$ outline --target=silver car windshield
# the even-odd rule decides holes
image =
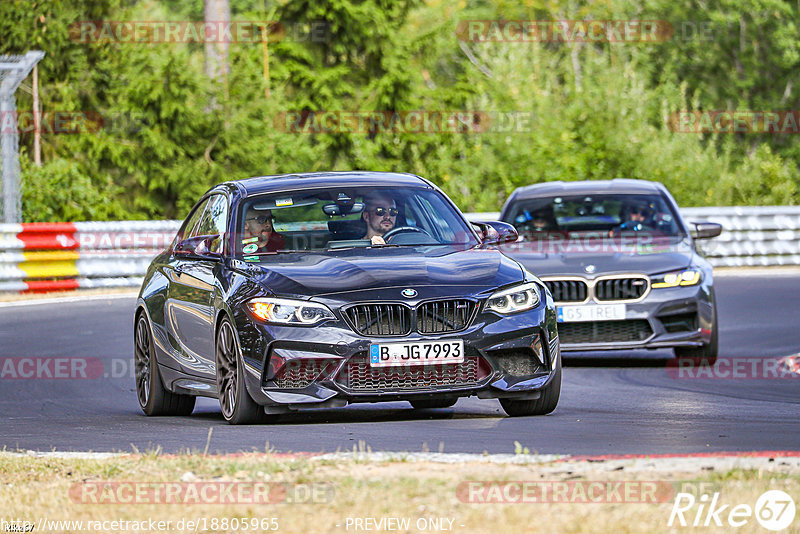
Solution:
[[[685,238],[676,215],[661,195],[619,194],[594,194],[586,195],[545,197],[521,200],[514,205],[506,217],[506,221],[514,225],[523,238],[549,233],[556,233],[574,235],[585,235],[594,234],[606,236],[621,235],[628,232],[641,232],[651,234],[656,237]]]

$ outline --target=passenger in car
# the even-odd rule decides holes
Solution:
[[[379,245],[386,244],[383,236],[395,227],[397,216],[399,212],[393,199],[387,195],[382,193],[377,193],[370,195],[364,195],[365,208],[362,217],[367,226],[367,232],[361,239],[369,239],[373,245]]]
[[[281,250],[285,247],[285,238],[274,230],[274,219],[271,210],[257,210],[252,208],[248,210],[245,220],[244,236],[242,242],[244,246],[243,249],[246,254],[248,245],[255,244],[257,249],[249,251],[250,253],[273,252]]]

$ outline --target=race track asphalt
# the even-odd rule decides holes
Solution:
[[[496,400],[461,399],[453,408],[415,412],[404,402],[353,405],[340,409],[281,416],[274,424],[233,428],[223,421],[216,400],[200,399],[192,417],[147,418],[138,408],[132,375],[133,297],[117,298],[0,307],[0,447],[8,450],[73,451],[142,451],[159,447],[164,451],[203,450],[212,427],[209,452],[261,451],[351,451],[355,447],[376,451],[513,453],[517,441],[532,452],[568,454],[648,454],[800,449],[800,378],[764,379],[677,378],[675,371],[666,367],[670,352],[580,354],[566,358],[561,401],[555,413],[544,417],[508,418]],[[800,321],[798,315],[799,274],[751,275],[717,276],[716,287],[720,317],[720,357],[757,359],[792,355],[800,352]],[[10,370],[23,358],[86,358],[103,368],[93,378],[14,378]],[[54,368],[40,370],[40,375],[58,371]]]

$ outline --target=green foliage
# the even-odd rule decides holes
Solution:
[[[50,161],[41,167],[34,166],[24,155],[21,159],[22,175],[22,196],[24,216],[25,220],[45,222],[93,220],[102,220],[125,218],[126,213],[122,212],[117,199],[123,196],[123,190],[109,181],[99,184],[83,173],[77,164],[61,158]]]
[[[778,155],[772,153],[768,145],[761,145],[753,155],[747,157],[740,168],[733,174],[723,176],[723,182],[709,204],[736,205],[759,205],[759,199],[767,199],[771,203],[777,205],[793,204],[798,196],[798,183],[796,175],[790,171],[791,167]]]
[[[233,20],[279,20],[289,31],[285,39],[268,44],[270,80],[264,80],[264,49],[260,43],[235,43],[230,46],[229,72],[223,79],[209,80],[204,71],[204,47],[197,43],[80,43],[70,39],[69,25],[80,20],[202,20],[203,0],[132,0],[95,3],[82,0],[53,0],[35,4],[14,0],[0,3],[0,53],[17,53],[39,48],[48,54],[40,65],[41,100],[44,111],[84,110],[111,119],[99,130],[67,135],[42,135],[44,166],[36,169],[23,157],[24,213],[26,220],[153,218],[182,218],[199,195],[218,181],[285,172],[366,169],[419,173],[439,184],[464,211],[496,211],[513,188],[541,181],[627,177],[663,181],[682,205],[795,204],[800,200],[800,144],[793,135],[690,134],[671,131],[667,123],[671,112],[700,109],[800,110],[800,49],[796,37],[797,5],[779,0],[727,0],[713,5],[695,0],[614,0],[610,2],[471,0],[456,3],[437,0],[230,0]],[[426,132],[288,133],[277,126],[282,113],[305,110],[360,111],[475,111],[533,117],[531,122],[502,132],[496,125],[480,133]],[[668,20],[676,30],[671,40],[657,43],[460,42],[456,33],[459,21],[484,19],[563,20]],[[31,109],[29,86],[16,93],[20,111]],[[32,152],[32,134],[19,136],[25,153]],[[322,34],[309,34],[313,24],[325,23]]]

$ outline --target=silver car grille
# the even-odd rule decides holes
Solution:
[[[598,279],[593,289],[596,301],[613,301],[636,300],[643,296],[648,289],[649,281],[643,277],[631,277],[627,278]]]
[[[600,276],[595,279],[585,279],[581,277],[545,278],[543,281],[550,291],[555,303],[583,303],[593,300],[597,302],[624,302],[641,300],[647,295],[650,289],[650,281],[648,277],[643,275],[633,274],[629,275],[612,275]]]
[[[587,299],[588,291],[588,286],[586,282],[578,280],[548,280],[544,282],[550,291],[555,302],[582,302]]]

